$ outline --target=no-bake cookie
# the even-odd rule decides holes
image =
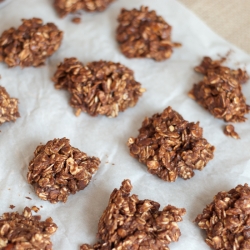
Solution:
[[[71,146],[69,140],[65,138],[60,139],[55,139],[48,142],[44,145],[39,145],[34,153],[35,157],[32,160],[29,165],[27,177],[29,183],[33,185],[36,193],[40,199],[49,201],[52,203],[56,203],[60,201],[66,202],[69,195],[84,189],[88,185],[91,180],[92,176],[98,169],[100,162],[99,158],[86,156],[86,153],[82,152],[78,149]]]
[[[108,6],[111,3],[116,0],[54,0],[54,6],[56,10],[60,17],[63,17],[70,13],[73,13],[78,11],[79,10],[84,10],[90,12],[100,11],[104,11]]]
[[[212,61],[210,57],[204,57],[204,58],[201,64],[195,68],[196,71],[204,75],[203,80],[196,84],[194,84],[193,89],[189,92],[189,96],[198,102],[202,106],[211,113],[214,117],[222,119],[227,122],[244,122],[246,119],[245,115],[250,112],[250,106],[246,104],[246,99],[243,94],[241,84],[246,82],[249,78],[247,72],[241,69],[233,70],[227,67],[220,66],[223,60]]]
[[[14,98],[11,98],[4,87],[0,86],[0,125],[6,122],[12,121],[16,121],[17,118],[21,116],[20,115],[18,111],[18,99]]]
[[[132,70],[119,63],[104,61],[91,62],[85,66],[75,58],[69,58],[64,60],[64,62],[59,65],[53,79],[56,89],[67,89],[71,94],[70,104],[76,111],[76,115],[80,115],[81,112],[85,112],[92,116],[101,115],[105,115],[109,117],[116,117],[118,113],[123,111],[130,107],[135,106],[139,98],[146,91],[141,86],[141,84],[134,79],[134,74]]]
[[[116,38],[120,46],[121,51],[126,57],[131,58],[151,58],[157,61],[161,61],[169,58],[172,54],[174,47],[179,47],[182,45],[179,43],[175,43],[171,41],[171,34],[172,28],[162,17],[157,15],[155,11],[149,11],[148,7],[141,6],[140,10],[134,9],[130,10],[122,9],[120,14],[118,18],[119,25],[117,31]]]
[[[183,208],[177,208],[171,205],[164,207],[162,211],[159,210],[160,204],[151,200],[139,200],[138,195],[130,195],[132,188],[130,180],[124,180],[120,188],[113,191],[110,197],[109,203],[101,217],[98,226],[98,232],[97,236],[99,240],[93,247],[87,244],[81,245],[81,250],[105,250],[120,249],[125,250],[138,249],[167,250],[169,249],[168,245],[172,242],[178,241],[181,233],[177,223],[178,222],[182,221],[182,217],[187,211]]]
[[[228,192],[223,191],[218,193],[214,198],[212,202],[203,210],[203,213],[198,215],[195,221],[201,229],[206,230],[206,242],[212,249],[223,250],[245,250],[250,249],[250,188],[246,183],[244,186],[240,185],[233,189]]]
[[[32,249],[37,250],[52,250],[52,243],[50,239],[51,235],[55,233],[57,229],[57,225],[53,222],[52,218],[48,218],[44,221],[41,221],[41,216],[37,215],[32,215],[31,209],[25,206],[23,213],[19,214],[18,212],[4,213],[0,218],[0,249],[9,250],[28,250]]]
[[[36,67],[44,64],[47,57],[51,56],[55,52],[57,51],[60,46],[63,36],[63,32],[59,30],[55,24],[51,23],[43,24],[42,20],[38,18],[33,18],[31,19],[22,19],[22,25],[17,28],[11,28],[3,32],[0,38],[0,62],[3,61],[10,67],[18,66],[22,67],[27,67],[32,66]]]
[[[194,170],[202,170],[211,159],[213,159],[214,146],[210,145],[207,140],[202,137],[203,133],[203,129],[199,126],[199,122],[195,123],[184,120],[182,116],[170,107],[168,107],[160,114],[155,114],[150,118],[146,117],[142,124],[142,126],[139,130],[139,134],[137,138],[130,137],[127,144],[128,144],[131,156],[135,157],[142,163],[146,165],[148,170],[151,174],[156,175],[160,178],[166,181],[173,182],[179,177],[185,179],[189,179],[194,176]]]

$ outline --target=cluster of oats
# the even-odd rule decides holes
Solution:
[[[245,115],[250,112],[250,106],[246,104],[246,99],[243,94],[241,84],[246,82],[249,78],[246,71],[241,69],[235,70],[231,70],[230,68],[221,66],[222,60],[217,61],[213,61],[208,57],[204,57],[204,58],[201,64],[195,68],[196,71],[204,75],[203,80],[197,84],[194,84],[193,89],[189,93],[190,97],[197,101],[198,103],[206,109],[214,116],[217,118],[223,119],[227,122],[243,122],[246,120]]]
[[[160,114],[154,114],[151,118],[147,118],[143,121],[142,126],[139,130],[139,134],[137,138],[132,137],[128,140],[128,144],[131,156],[136,158],[147,166],[149,172],[166,181],[173,182],[178,178],[178,176],[186,180],[194,176],[194,170],[202,170],[213,157],[214,147],[207,142],[207,140],[202,137],[203,131],[201,127],[199,127],[199,122],[195,123],[190,123],[184,119],[180,114],[168,107]]]
[[[85,112],[92,116],[101,115],[105,115],[109,117],[116,117],[118,113],[130,107],[135,106],[139,98],[146,89],[141,88],[141,84],[135,81],[133,71],[121,64],[112,62],[102,61],[93,62],[89,63],[85,66],[75,58],[69,58],[64,60],[64,62],[60,64],[53,78],[53,80],[57,89],[67,89],[71,94],[70,105],[76,109],[76,115],[80,115],[81,112]]]
[[[178,240],[181,235],[177,222],[182,221],[182,217],[187,211],[183,208],[180,209],[170,205],[164,207],[162,211],[159,212],[160,204],[151,200],[139,200],[136,194],[130,195],[132,188],[130,180],[124,180],[119,190],[115,189],[112,193],[107,207],[101,217],[98,226],[98,234],[99,242],[92,247],[89,245],[85,244],[81,246],[81,250],[92,250],[90,249],[100,250],[123,249],[123,250],[136,249],[167,250],[170,243],[178,241]]]
[[[224,134],[231,137],[235,139],[240,139],[240,137],[236,131],[235,130],[233,125],[231,124],[227,125],[226,125],[224,129]]]
[[[214,198],[212,203],[206,206],[202,214],[198,215],[195,221],[201,229],[205,230],[207,234],[206,242],[211,248],[221,250],[245,250],[250,249],[250,188],[246,183],[244,186],[240,185],[233,189],[228,192],[223,191],[218,193]]]
[[[100,11],[104,11],[108,6],[111,3],[116,0],[54,0],[54,6],[60,17],[63,17],[70,13],[73,13],[78,11],[79,10],[84,10],[89,12]]]
[[[182,45],[178,43],[173,43],[171,40],[171,32],[172,28],[162,17],[157,15],[155,11],[149,11],[147,7],[142,6],[140,10],[134,9],[130,10],[122,9],[120,14],[118,18],[119,25],[117,29],[117,33],[116,37],[119,44],[122,52],[126,57],[131,58],[151,58],[157,61],[161,61],[167,59],[171,56],[173,51],[173,47],[178,47]]]
[[[37,215],[33,216],[30,208],[26,207],[25,208],[22,214],[20,214],[17,212],[8,213],[4,213],[0,218],[0,249],[11,250],[11,249],[22,250],[28,250],[32,249],[37,250],[52,250],[52,244],[50,240],[51,235],[55,233],[57,229],[57,225],[53,222],[52,218],[49,218],[44,221],[41,221],[41,216]]]
[[[48,23],[44,25],[42,20],[37,18],[30,19],[22,19],[23,24],[16,29],[11,27],[9,30],[4,31],[0,38],[0,62],[3,61],[10,67],[18,66],[23,67],[27,67],[32,66],[36,67],[44,64],[46,58],[52,55],[56,51],[57,51],[61,43],[63,36],[63,32],[59,30],[56,25],[52,23]]]
[[[18,111],[18,99],[14,98],[11,98],[4,87],[0,86],[0,125],[6,122],[13,121],[15,121],[20,115]]]
[[[29,170],[27,176],[29,183],[33,185],[36,193],[40,199],[49,201],[52,203],[56,203],[60,201],[66,202],[69,195],[74,194],[78,191],[83,190],[90,182],[93,174],[97,171],[100,163],[99,159],[95,157],[89,157],[78,149],[71,146],[69,140],[65,138],[60,139],[55,139],[48,142],[44,145],[39,145],[34,153],[35,155],[34,159],[30,163],[28,168]]]

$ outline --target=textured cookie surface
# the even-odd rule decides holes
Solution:
[[[3,61],[10,67],[18,66],[22,67],[27,67],[32,66],[36,67],[44,64],[47,57],[51,56],[55,52],[57,51],[60,46],[63,36],[63,32],[58,29],[56,25],[52,23],[48,23],[44,25],[42,20],[38,18],[33,18],[31,19],[22,19],[22,25],[17,28],[18,29],[12,28],[3,32],[0,38],[0,62]]]
[[[130,137],[127,144],[131,155],[147,166],[149,172],[166,181],[173,182],[179,177],[184,179],[188,179],[194,176],[194,170],[202,170],[213,157],[214,147],[207,142],[207,140],[202,137],[203,131],[198,122],[196,123],[186,121],[180,114],[168,107],[160,114],[154,114],[151,118],[147,118],[143,121],[142,126],[139,130],[139,134],[137,138]]]
[[[155,11],[149,11],[147,7],[142,6],[140,10],[134,9],[130,10],[122,9],[120,14],[118,18],[119,25],[117,29],[117,33],[116,37],[119,44],[122,52],[126,57],[131,58],[151,58],[157,61],[161,61],[167,59],[171,56],[173,51],[173,47],[178,47],[182,45],[178,43],[173,43],[171,40],[171,32],[172,28],[162,17],[157,15]]]
[[[4,87],[0,86],[0,125],[6,122],[12,121],[16,121],[17,118],[21,116],[20,115],[18,111],[18,99],[14,98],[11,98]]]
[[[60,139],[55,139],[48,142],[44,145],[38,146],[34,154],[35,155],[34,159],[30,162],[28,174],[27,173],[28,182],[34,186],[35,191],[39,198],[50,201],[52,203],[56,203],[60,201],[66,202],[69,195],[84,189],[90,182],[93,174],[97,171],[100,161],[97,157],[90,157],[85,154],[87,153],[82,152],[78,149],[71,146],[69,140],[65,138]]]
[[[120,188],[113,191],[110,197],[109,203],[102,216],[100,219],[98,226],[98,237],[100,242],[94,245],[93,247],[87,244],[81,245],[81,250],[109,250],[113,249],[117,250],[121,249],[126,250],[146,249],[157,250],[167,250],[169,249],[168,245],[172,242],[178,241],[181,233],[177,223],[178,222],[182,221],[182,217],[187,211],[183,208],[180,209],[170,205],[164,207],[162,211],[159,210],[160,204],[151,200],[141,200],[135,195],[130,195],[132,188],[131,182],[128,180],[124,180]]]
[[[100,11],[104,11],[108,6],[111,3],[115,1],[116,0],[54,0],[54,6],[56,10],[60,17],[63,17],[70,13],[73,13],[79,10],[84,10],[90,12]]]
[[[76,115],[78,115],[82,112],[85,112],[92,116],[101,115],[105,115],[109,117],[116,117],[118,113],[123,111],[130,107],[134,107],[145,90],[142,88],[140,83],[135,80],[133,71],[121,64],[112,62],[102,61],[93,62],[89,63],[85,66],[75,58],[69,58],[64,60],[64,62],[59,65],[53,79],[56,89],[67,89],[71,94],[70,105],[76,109]]]
[[[241,69],[233,70],[227,67],[221,66],[223,60],[213,61],[208,57],[204,57],[204,58],[201,64],[195,68],[196,71],[204,75],[203,80],[193,86],[192,90],[189,92],[189,96],[198,102],[202,106],[211,113],[214,117],[222,119],[227,122],[244,122],[246,119],[245,115],[250,112],[250,106],[246,104],[246,99],[242,92],[241,84],[246,82],[249,78],[247,72]]]
[[[0,249],[9,250],[28,250],[32,249],[39,250],[52,250],[52,244],[50,240],[51,235],[55,233],[57,229],[57,225],[53,222],[52,218],[49,218],[44,221],[41,221],[41,216],[37,215],[32,215],[31,209],[26,206],[22,214],[20,214],[17,212],[8,213],[4,213],[0,218]]]
[[[205,242],[213,249],[220,250],[245,250],[250,249],[250,188],[246,183],[244,186],[240,185],[233,189],[227,192],[223,191],[218,193],[214,198],[212,202],[203,210],[203,213],[198,215],[195,221],[201,229],[205,230],[207,234]]]

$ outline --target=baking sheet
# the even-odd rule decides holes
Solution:
[[[58,226],[58,230],[52,238],[55,250],[78,249],[82,243],[95,244],[98,221],[109,200],[109,196],[113,189],[119,187],[123,179],[129,178],[134,186],[133,193],[138,194],[140,199],[151,199],[161,203],[161,208],[169,204],[179,207],[185,207],[187,211],[183,222],[179,223],[182,235],[179,241],[170,245],[171,250],[210,249],[204,242],[204,234],[193,222],[196,216],[209,203],[217,192],[230,189],[239,184],[250,183],[250,156],[249,152],[250,140],[249,120],[244,123],[235,125],[236,131],[241,135],[241,140],[235,140],[224,135],[222,131],[225,122],[214,118],[200,106],[188,97],[187,93],[191,88],[193,83],[198,81],[202,78],[192,70],[206,54],[216,59],[218,55],[225,55],[229,50],[233,50],[227,63],[233,67],[245,67],[250,73],[250,57],[212,32],[201,20],[175,0],[121,0],[114,2],[104,13],[81,13],[82,23],[77,25],[71,22],[72,16],[68,16],[64,19],[59,19],[52,7],[51,0],[15,0],[0,11],[0,33],[12,26],[16,27],[20,25],[20,19],[25,18],[40,17],[46,22],[54,22],[65,33],[61,48],[46,63],[44,67],[20,69],[19,67],[8,69],[5,64],[0,63],[1,85],[5,87],[12,97],[19,97],[19,108],[21,116],[15,123],[8,123],[1,125],[0,142],[0,214],[9,210],[11,204],[16,206],[14,210],[21,212],[24,206],[43,206],[39,212],[44,220],[51,215]],[[189,121],[199,121],[204,130],[204,137],[216,147],[215,156],[201,173],[196,171],[194,178],[186,181],[179,179],[174,183],[167,183],[148,173],[145,167],[130,156],[126,143],[130,136],[137,136],[137,132],[145,116],[149,116],[161,111],[169,105]],[[72,108],[68,105],[69,95],[66,91],[59,91],[54,88],[51,78],[56,70],[56,65],[66,57],[74,57],[85,63],[100,59],[120,62],[134,70],[136,79],[148,90],[135,107],[127,110],[114,119],[100,116],[94,118],[82,113],[79,117],[75,116]],[[54,205],[39,199],[34,193],[33,189],[26,181],[27,168],[36,147],[39,143],[46,143],[49,139],[69,137],[72,146],[76,147],[90,155],[99,157],[102,163],[99,170],[88,187],[75,195],[70,196],[66,204],[60,203]],[[117,25],[116,19],[122,7],[130,9],[134,7],[139,8],[142,4],[148,6],[164,17],[173,27],[172,37],[174,41],[183,43],[183,47],[175,49],[172,58],[162,63],[147,59],[127,59],[121,54],[114,38]],[[250,103],[250,82],[242,87],[248,103]]]

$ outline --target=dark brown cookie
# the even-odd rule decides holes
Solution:
[[[0,38],[0,62],[3,61],[10,67],[18,66],[22,67],[27,67],[32,66],[36,67],[44,64],[47,57],[51,56],[55,52],[57,51],[61,43],[63,36],[63,32],[59,30],[56,25],[52,23],[48,23],[44,25],[42,20],[37,18],[33,18],[31,19],[22,19],[23,24],[16,29],[12,28],[3,32]]]
[[[240,69],[236,70],[232,70],[227,67],[220,66],[223,60],[216,61],[212,61],[210,57],[204,57],[202,64],[194,68],[196,71],[203,74],[204,76],[203,80],[196,84],[194,84],[193,89],[189,92],[189,96],[210,112],[214,117],[222,119],[227,122],[244,122],[246,119],[245,115],[250,112],[250,106],[246,104],[246,99],[243,94],[242,91],[241,83],[245,83],[249,77],[246,71]]]
[[[162,250],[167,250],[170,243],[178,241],[181,233],[177,223],[178,222],[182,221],[182,217],[187,211],[183,208],[179,208],[169,205],[165,207],[159,212],[160,204],[151,200],[139,200],[136,194],[130,195],[132,188],[130,180],[124,180],[119,190],[115,189],[111,194],[108,206],[103,213],[98,225],[98,237],[100,241],[92,247],[87,244],[81,245],[81,250],[110,250],[115,249],[130,250],[139,249]]]
[[[180,114],[168,107],[160,114],[154,114],[151,118],[147,118],[143,121],[142,126],[139,130],[139,134],[137,138],[130,138],[128,141],[128,146],[130,150],[130,154],[146,165],[150,173],[156,175],[160,178],[166,181],[173,182],[178,178],[178,176],[186,180],[194,176],[194,170],[202,170],[213,157],[214,147],[207,142],[207,140],[202,137],[203,131],[201,127],[199,127],[199,122],[195,123],[190,123],[182,118]]]
[[[76,109],[76,115],[80,115],[81,112],[86,112],[92,116],[101,115],[105,115],[109,117],[116,117],[118,113],[123,111],[130,107],[135,106],[139,98],[146,89],[141,88],[141,84],[135,81],[133,71],[119,63],[108,62],[106,61],[101,61],[89,63],[85,66],[75,58],[64,59],[64,62],[60,64],[53,78],[53,80],[57,89],[67,89],[71,94],[70,105]]]
[[[117,29],[117,33],[116,37],[119,44],[122,52],[126,57],[131,58],[151,58],[157,61],[161,61],[167,59],[171,56],[173,51],[173,47],[178,47],[182,45],[178,43],[173,43],[171,40],[171,32],[172,28],[161,16],[157,16],[156,11],[149,11],[147,7],[142,6],[140,10],[134,9],[130,10],[122,9],[120,14],[118,18],[119,25]]]
[[[233,189],[228,192],[223,191],[218,193],[214,198],[212,202],[203,210],[203,213],[198,215],[195,221],[201,229],[205,230],[207,235],[205,240],[208,245],[213,249],[222,250],[245,250],[250,249],[250,215],[250,188],[246,183],[244,186],[240,185]]]
[[[17,118],[21,116],[20,115],[18,111],[18,99],[14,98],[11,98],[4,87],[0,86],[0,125],[6,122],[12,121],[16,121]]]
[[[28,182],[34,186],[35,191],[39,198],[50,201],[52,203],[56,203],[60,201],[66,202],[69,195],[84,189],[90,182],[93,174],[97,171],[100,163],[99,159],[95,157],[89,157],[78,149],[71,146],[69,140],[65,138],[60,139],[55,139],[48,142],[44,145],[37,146],[34,159],[30,162],[28,174],[27,173]]]
[[[115,1],[116,0],[54,0],[54,6],[57,12],[61,18],[65,16],[70,13],[73,13],[79,10],[84,10],[90,12],[99,12],[103,11],[107,8],[109,4]]]
[[[57,229],[57,225],[53,222],[52,218],[49,218],[44,221],[41,221],[41,216],[37,215],[32,215],[31,209],[26,206],[22,214],[20,214],[17,212],[8,213],[4,213],[0,218],[0,249],[9,250],[15,249],[22,250],[28,250],[32,249],[37,250],[52,250],[52,243],[50,239],[51,235],[55,233]]]

